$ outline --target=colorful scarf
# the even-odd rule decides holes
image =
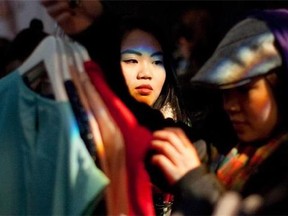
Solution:
[[[217,176],[221,182],[222,182],[226,189],[230,189],[234,190],[241,191],[244,185],[252,174],[256,171],[259,166],[276,150],[283,141],[288,138],[288,134],[282,134],[276,138],[272,140],[267,144],[259,147],[258,148],[253,146],[247,146],[239,145],[235,147],[230,151],[221,164],[219,169],[217,171]]]

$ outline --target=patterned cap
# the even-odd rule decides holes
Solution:
[[[196,75],[192,77],[191,82],[199,82],[211,84],[219,86],[221,88],[231,88],[246,84],[254,77],[262,75],[281,65],[283,61],[274,44],[275,39],[265,22],[254,18],[247,18],[234,26],[226,35],[220,43],[212,56],[203,66]]]

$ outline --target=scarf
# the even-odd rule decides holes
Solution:
[[[244,146],[239,144],[230,151],[224,159],[216,173],[219,180],[222,182],[226,189],[236,190],[237,191],[242,191],[243,187],[249,178],[268,157],[275,151],[284,140],[288,138],[288,134],[284,133],[286,134],[282,134],[268,142],[267,144],[259,147],[249,146]]]

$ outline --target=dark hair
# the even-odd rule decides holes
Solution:
[[[178,84],[173,66],[173,63],[171,53],[171,48],[169,45],[169,40],[167,35],[165,35],[165,31],[161,28],[161,26],[156,23],[155,20],[151,20],[148,18],[136,17],[126,17],[121,20],[120,31],[120,37],[121,41],[129,32],[135,29],[139,29],[144,31],[150,34],[155,37],[155,38],[159,43],[163,51],[164,62],[164,66],[166,73],[166,79],[163,86],[162,90],[159,96],[155,102],[152,107],[159,110],[165,106],[169,103],[173,111],[173,113],[177,120],[182,121],[186,123],[190,123],[190,121],[184,107],[181,97],[180,91],[180,87]]]

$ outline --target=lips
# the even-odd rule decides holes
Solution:
[[[138,86],[135,88],[140,95],[147,95],[152,94],[150,93],[154,90],[153,89],[150,85],[142,85]]]
[[[231,120],[233,127],[237,132],[241,131],[245,128],[247,127],[247,123],[246,123],[243,121],[235,120]]]

